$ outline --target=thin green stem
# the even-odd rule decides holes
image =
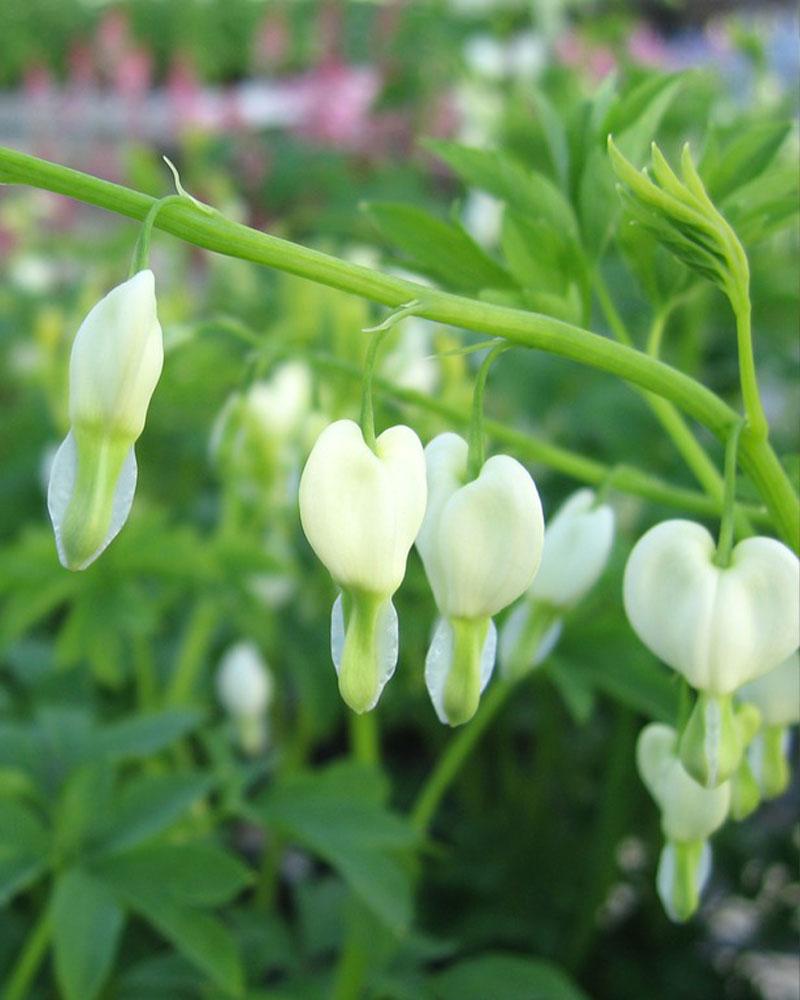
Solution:
[[[724,440],[738,417],[735,411],[708,388],[670,366],[633,349],[554,318],[441,292],[312,250],[229,221],[216,213],[208,215],[187,204],[172,204],[159,213],[155,226],[192,244],[233,257],[276,268],[395,307],[416,298],[421,304],[416,313],[420,317],[504,338],[514,343],[552,353],[613,374],[666,398]],[[25,184],[55,192],[137,219],[144,219],[155,200],[143,194],[7,148],[0,148],[0,182]],[[770,510],[776,528],[795,549],[800,550],[800,502],[771,447],[757,426],[742,433],[741,462]]]
[[[730,300],[735,313],[741,390],[745,411],[752,436],[760,440],[766,440],[769,430],[768,424],[761,402],[757,379],[753,349],[751,322],[751,305],[749,297],[749,271],[747,282],[744,286],[745,291],[739,296]]]
[[[197,603],[191,613],[185,630],[173,673],[165,697],[165,704],[172,706],[177,706],[189,704],[196,692],[197,681],[203,668],[208,647],[219,619],[219,614],[214,602],[210,600],[204,600]]]
[[[723,509],[718,543],[714,561],[716,565],[724,568],[730,565],[731,553],[734,535],[735,499],[737,460],[737,456],[740,437],[745,423],[744,419],[734,427],[727,442],[725,454],[724,494]]]
[[[135,245],[128,277],[132,277],[140,271],[149,267],[150,244],[153,227],[157,217],[162,208],[175,203],[189,201],[182,195],[170,195],[157,200],[149,210],[144,220]]]
[[[723,491],[723,481],[716,467],[675,406],[663,397],[643,391],[642,395],[699,484],[710,497],[721,502]],[[632,346],[633,341],[625,323],[615,305],[602,276],[596,271],[594,280],[597,297],[606,320],[615,338],[624,345]],[[657,358],[661,340],[668,313],[662,308],[655,315],[649,332],[647,350],[648,356]]]
[[[472,411],[468,439],[469,448],[468,455],[468,475],[470,481],[478,477],[485,461],[484,416],[484,400],[485,388],[490,368],[498,356],[508,349],[509,345],[502,342],[493,347],[482,362],[475,379],[473,394]]]
[[[376,450],[376,437],[375,432],[372,384],[378,349],[392,327],[387,327],[373,333],[367,350],[363,373],[360,424],[364,440],[373,452]]]
[[[24,1000],[28,993],[49,946],[51,934],[51,917],[49,903],[45,903],[18,957],[4,988],[2,996],[3,1000]]]
[[[352,754],[355,760],[368,765],[378,765],[380,761],[380,755],[379,736],[375,710],[360,714],[352,712],[348,714]]]
[[[722,510],[722,496],[718,501],[696,491],[675,486],[631,466],[610,466],[522,431],[511,428],[497,421],[483,419],[484,433],[496,441],[510,447],[523,459],[544,465],[560,473],[591,485],[602,486],[613,481],[614,489],[705,517],[718,517]],[[472,415],[425,393],[399,386],[383,378],[374,378],[373,388],[386,397],[440,416],[456,426],[468,427]],[[307,355],[308,362],[317,369],[337,373],[353,379],[362,378],[359,367],[347,361],[325,354]],[[767,511],[752,506],[738,505],[755,521],[766,526],[771,522]]]
[[[516,682],[495,678],[482,700],[479,708],[473,719],[453,736],[419,793],[411,811],[411,825],[421,833],[425,833],[443,796],[489,725],[501,709],[516,686]]]

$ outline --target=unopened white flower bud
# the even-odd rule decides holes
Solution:
[[[273,692],[273,683],[271,674],[257,646],[253,642],[242,641],[229,648],[220,662],[216,678],[216,688],[220,703],[227,713],[236,718],[263,716],[271,701]]]
[[[308,541],[344,595],[334,608],[332,623],[332,648],[343,699],[358,713],[373,708],[397,661],[397,618],[390,600],[404,578],[408,554],[423,520],[426,502],[425,460],[420,440],[410,428],[400,425],[387,429],[377,438],[375,452],[366,443],[359,426],[351,420],[339,420],[324,430],[313,448],[301,477],[299,496],[301,522]],[[344,637],[338,647],[339,614]]]
[[[754,778],[764,798],[771,799],[781,795],[788,786],[791,775],[788,751],[789,737],[788,727],[800,722],[800,652],[796,651],[768,673],[742,687],[737,693],[739,700],[757,707],[761,714],[763,727],[755,736],[748,750],[748,761]]]
[[[448,432],[435,438],[426,448],[429,502],[417,544],[444,625],[438,628],[426,662],[426,681],[439,718],[453,725],[465,722],[476,712],[480,695],[493,669],[496,640],[491,617],[511,603],[529,587],[540,562],[544,530],[542,511],[536,486],[525,468],[510,456],[500,455],[486,460],[476,479],[467,482],[468,446],[461,437]]]
[[[145,269],[111,291],[93,307],[79,328],[72,347],[69,382],[69,414],[72,427],[53,460],[48,493],[48,506],[55,533],[59,559],[69,569],[84,569],[102,552],[123,526],[131,508],[136,482],[134,444],[144,426],[148,406],[163,365],[162,331],[157,317],[153,272]]]
[[[530,589],[531,596],[536,600],[560,609],[566,610],[581,600],[598,581],[607,563],[613,545],[615,522],[613,509],[605,504],[595,505],[596,495],[591,489],[581,489],[572,494],[546,524],[541,563]]]

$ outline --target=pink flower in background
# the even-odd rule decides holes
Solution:
[[[381,82],[376,71],[372,68],[329,62],[318,67],[298,79],[290,88],[293,97],[299,98],[302,109],[301,120],[294,130],[300,135],[339,147],[358,146],[361,138],[366,134],[369,123],[369,111],[380,90]]]
[[[202,99],[202,87],[191,56],[184,53],[177,53],[173,58],[167,75],[166,90],[171,113],[176,129],[180,130],[192,123]]]
[[[32,64],[24,71],[23,88],[26,96],[32,99],[40,98],[49,96],[54,90],[52,74],[46,65],[37,62]]]
[[[114,88],[120,95],[129,100],[136,101],[144,97],[152,84],[152,58],[150,54],[145,48],[136,46],[126,49],[115,67],[112,80]]]
[[[124,11],[112,9],[102,16],[94,38],[99,61],[105,69],[109,69],[123,54],[130,44],[130,37],[128,17]]]
[[[643,23],[637,26],[631,34],[628,43],[628,52],[632,59],[642,65],[667,68],[673,65],[674,61],[670,52],[663,38],[648,25]]]
[[[70,47],[68,55],[68,75],[70,85],[77,89],[88,89],[96,84],[96,69],[91,45],[83,40],[78,40]]]
[[[583,70],[590,79],[597,81],[601,80],[616,68],[617,60],[611,48],[605,45],[590,45],[583,37],[573,30],[569,30],[557,39],[554,46],[557,59],[564,65],[574,69]]]
[[[291,40],[290,31],[284,15],[280,12],[274,12],[267,15],[256,30],[253,55],[254,67],[256,71],[265,72],[275,71],[285,62],[291,49]]]

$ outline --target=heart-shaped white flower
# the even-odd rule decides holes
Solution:
[[[624,575],[624,603],[628,619],[642,642],[663,661],[682,674],[695,689],[717,695],[728,695],[743,684],[771,670],[797,648],[800,635],[798,600],[800,593],[800,565],[797,558],[784,544],[766,537],[748,538],[734,547],[728,567],[714,565],[715,542],[705,527],[686,520],[669,520],[653,527],[638,541],[629,558]]]

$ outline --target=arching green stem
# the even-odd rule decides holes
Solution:
[[[738,449],[740,437],[746,421],[742,419],[733,428],[726,444],[724,478],[724,486],[723,509],[718,544],[714,560],[715,564],[722,568],[728,567],[730,563],[734,534],[736,473]]]
[[[500,342],[491,349],[482,363],[476,376],[473,394],[472,411],[468,439],[469,448],[468,459],[468,476],[471,481],[478,477],[485,461],[484,416],[484,407],[483,402],[486,383],[491,366],[499,355],[509,348],[508,343]]]

